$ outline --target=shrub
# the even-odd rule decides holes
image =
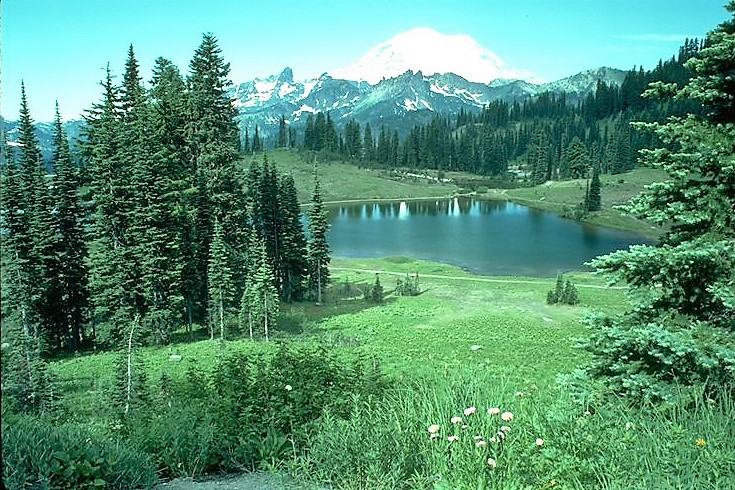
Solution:
[[[121,440],[110,441],[103,435],[81,428],[65,425],[59,426],[47,419],[25,416],[21,417],[4,417],[2,428],[3,481],[7,488],[46,487],[63,489],[94,488],[125,489],[140,487],[150,487],[156,480],[154,465],[146,454],[129,443]]]

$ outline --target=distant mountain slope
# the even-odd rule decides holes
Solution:
[[[402,132],[414,124],[424,122],[438,113],[454,114],[462,110],[476,110],[495,100],[519,101],[547,92],[566,93],[568,102],[575,103],[594,91],[598,81],[620,86],[626,71],[603,67],[586,71],[564,79],[544,84],[535,84],[522,80],[498,79],[489,84],[473,82],[453,73],[427,75],[409,70],[396,77],[382,80],[374,85],[361,81],[336,79],[326,73],[317,79],[303,82],[294,81],[291,69],[287,67],[280,75],[239,84],[232,93],[240,113],[241,125],[252,132],[256,124],[266,139],[274,137],[282,114],[290,124],[298,126],[304,123],[309,114],[328,111],[335,122],[340,125],[352,119],[362,124],[369,122],[374,127],[389,123]]]

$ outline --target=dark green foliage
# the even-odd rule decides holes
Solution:
[[[6,488],[51,488],[66,489],[95,488],[124,489],[152,486],[156,480],[155,469],[149,456],[126,441],[113,441],[107,436],[86,429],[69,426],[60,426],[48,419],[32,417],[4,417],[2,425],[3,479]]]
[[[601,210],[601,186],[599,174],[599,171],[595,165],[592,171],[592,175],[587,192],[584,207],[587,212],[593,212]]]
[[[309,290],[311,297],[322,304],[323,292],[329,282],[329,273],[330,251],[327,239],[329,224],[326,218],[326,211],[323,205],[319,180],[315,165],[314,174],[314,190],[311,207],[308,212],[308,220],[310,239],[308,246]]]
[[[702,116],[691,114],[664,123],[641,123],[639,127],[655,134],[661,141],[660,147],[641,152],[643,163],[668,172],[668,180],[650,185],[626,207],[635,216],[670,226],[658,247],[638,246],[595,259],[591,264],[609,276],[612,282],[623,281],[630,285],[632,309],[616,317],[597,316],[590,319],[594,335],[584,346],[595,356],[590,372],[604,376],[613,391],[646,400],[670,399],[673,383],[680,387],[707,382],[710,390],[716,391],[731,381],[735,362],[735,251],[732,244],[735,239],[735,172],[732,164],[735,145],[735,127],[731,121],[722,124],[721,115],[727,113],[735,88],[724,81],[735,65],[735,33],[724,27],[708,35],[706,46],[685,64],[697,75],[681,89],[675,84],[653,83],[645,95],[699,100],[708,111]],[[735,14],[735,2],[727,7]]]
[[[357,396],[380,396],[388,385],[374,361],[363,358],[347,361],[331,351],[318,347],[293,347],[283,343],[270,353],[235,352],[224,354],[211,371],[206,372],[194,365],[188,367],[186,378],[167,384],[166,393],[154,398],[147,416],[131,417],[126,424],[128,437],[148,454],[163,477],[190,477],[217,471],[233,471],[274,464],[293,451],[302,451],[308,443],[313,425],[326,411],[343,418],[351,417],[351,400]]]
[[[225,339],[225,323],[235,297],[235,290],[232,271],[230,267],[229,252],[224,238],[225,233],[221,223],[216,218],[214,226],[214,232],[210,250],[207,273],[210,305],[209,309],[210,323],[210,338],[214,338],[214,331],[219,331],[220,339]]]
[[[547,304],[560,304],[575,305],[579,302],[577,288],[570,280],[564,280],[563,274],[558,274],[556,280],[555,289],[547,292]]]
[[[413,277],[409,277],[407,273],[405,279],[397,279],[397,283],[395,291],[395,294],[399,296],[416,296],[420,294],[419,279],[418,272]]]
[[[378,304],[382,304],[384,297],[384,290],[380,282],[379,275],[380,274],[376,274],[375,281],[373,285],[369,288],[365,295],[367,301],[371,303]]]

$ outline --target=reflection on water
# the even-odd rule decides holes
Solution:
[[[400,255],[421,259],[451,263],[476,273],[539,276],[553,276],[559,271],[584,269],[583,263],[596,256],[647,241],[642,237],[632,233],[597,227],[561,218],[555,215],[504,201],[489,201],[466,198],[381,203],[360,203],[329,207],[331,226],[329,239],[334,257],[379,257]]]

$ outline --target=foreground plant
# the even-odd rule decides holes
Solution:
[[[634,198],[625,209],[637,217],[670,227],[658,246],[636,246],[595,259],[590,264],[611,278],[611,283],[620,281],[629,284],[632,309],[617,317],[597,316],[591,318],[592,336],[583,346],[594,355],[591,373],[605,377],[613,391],[642,400],[667,400],[673,397],[672,385],[691,385],[707,382],[715,390],[721,390],[735,375],[735,202],[735,89],[731,76],[735,67],[735,1],[726,6],[734,18],[709,34],[703,49],[685,65],[697,75],[683,88],[661,82],[652,84],[645,96],[693,100],[701,104],[702,114],[670,119],[667,123],[638,123],[637,128],[655,133],[663,147],[641,151],[641,159],[646,165],[664,170],[668,175],[667,181],[652,184],[640,195]]]

